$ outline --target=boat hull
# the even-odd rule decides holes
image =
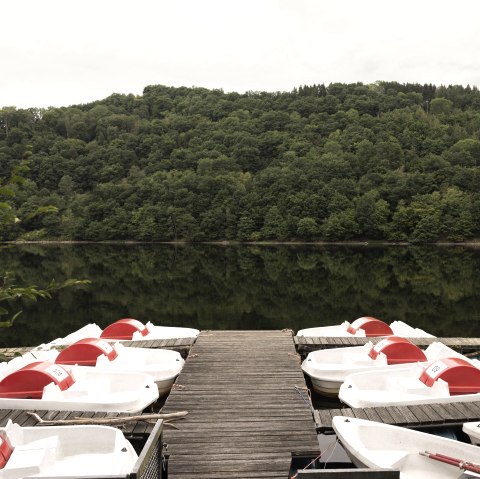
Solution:
[[[22,427],[9,421],[6,427],[0,429],[1,434],[7,436],[13,451],[4,468],[0,469],[0,479],[19,479],[25,477],[67,477],[72,476],[93,477],[126,476],[131,473],[138,457],[132,446],[119,429],[106,426],[85,425],[42,427]]]
[[[160,326],[156,326],[149,322],[146,326],[149,334],[143,335],[139,332],[134,332],[131,341],[137,341],[168,339],[195,338],[199,335],[199,330],[191,328],[176,327]],[[60,346],[68,346],[82,339],[89,338],[100,338],[102,333],[102,329],[94,323],[90,323],[62,338],[57,338],[48,343],[40,345],[38,349],[49,349]],[[109,338],[103,338],[109,342],[115,342],[119,339]]]
[[[335,416],[332,422],[335,431],[344,448],[355,464],[361,467],[399,469],[401,479],[452,479],[460,477],[462,471],[457,467],[427,457],[422,454],[426,451],[437,454],[445,455],[474,463],[480,462],[480,449],[476,446],[422,432],[360,419]]]
[[[70,369],[76,381],[66,390],[62,390],[52,382],[43,389],[42,399],[14,398],[4,397],[0,399],[0,409],[16,409],[72,411],[122,412],[131,413],[140,413],[147,407],[156,401],[159,396],[158,389],[151,377],[142,373],[96,370],[92,368],[75,366]]]
[[[343,324],[337,325],[309,328],[300,330],[297,332],[297,336],[311,337],[365,337],[366,335],[362,329],[358,329],[355,334],[351,334],[348,330],[350,323],[346,321]],[[434,336],[419,328],[414,328],[407,324],[401,321],[395,321],[390,324],[390,327],[394,335],[407,338],[424,337],[434,337]]]
[[[176,378],[181,371],[185,362],[178,352],[164,349],[126,347],[118,343],[113,346],[117,353],[117,357],[110,361],[105,355],[101,355],[97,358],[96,365],[87,367],[98,371],[103,370],[107,372],[111,371],[141,373],[151,376],[158,388],[159,395],[162,396],[168,394]],[[6,363],[0,363],[0,372],[17,369],[23,365],[38,361],[55,361],[60,353],[56,350],[33,350]],[[74,367],[70,365],[62,365],[67,369]]]
[[[466,358],[440,342],[431,343],[425,351],[426,362],[406,362],[402,364],[388,364],[388,358],[383,354],[379,354],[376,358],[372,358],[368,355],[373,347],[373,343],[369,342],[363,346],[347,347],[332,349],[326,349],[310,352],[302,365],[303,372],[310,377],[313,389],[320,394],[331,396],[338,396],[340,387],[349,375],[364,372],[372,372],[377,371],[381,374],[390,374],[385,371],[393,372],[416,364],[425,365],[437,359],[452,357]]]
[[[480,445],[480,421],[476,421],[478,422],[469,422],[464,424],[463,427],[463,431],[468,435],[470,439],[473,444]]]
[[[324,396],[331,397],[337,397],[339,393],[340,385],[341,387],[342,382],[336,381],[332,381],[322,380],[311,377],[312,388],[315,392]]]
[[[480,393],[450,395],[449,384],[441,380],[435,381],[432,386],[427,386],[419,378],[423,370],[422,364],[418,363],[410,366],[394,366],[374,371],[362,372],[348,375],[339,390],[339,399],[348,406],[356,408],[367,407],[400,406],[427,404],[439,404],[480,401]]]

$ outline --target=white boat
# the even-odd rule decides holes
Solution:
[[[178,327],[156,326],[149,322],[145,325],[136,319],[130,318],[125,318],[112,323],[103,330],[96,323],[90,323],[76,331],[62,338],[58,338],[46,344],[42,344],[38,349],[47,349],[51,347],[71,345],[81,339],[90,338],[101,338],[110,341],[130,340],[135,341],[161,339],[197,338],[199,330],[191,328]]]
[[[102,339],[95,338],[82,339],[60,351],[54,350],[33,350],[20,357],[15,358],[5,365],[6,368],[18,369],[19,364],[24,365],[37,361],[51,361],[61,365],[67,369],[73,365],[93,367],[107,371],[123,371],[144,373],[152,377],[156,384],[160,395],[163,396],[169,392],[175,379],[183,368],[184,360],[178,352],[164,349],[126,347],[119,343],[109,343]]]
[[[126,476],[131,472],[137,460],[137,454],[130,443],[119,429],[105,426],[86,425],[43,427],[22,427],[9,420],[5,428],[0,428],[0,479],[18,479],[32,477],[93,477]]]
[[[469,437],[472,443],[475,444],[480,445],[480,421],[475,421],[477,422],[468,422],[463,424],[463,430]]]
[[[407,363],[424,362],[430,362],[438,359],[457,356],[464,357],[450,348],[439,342],[432,343],[424,351],[412,343],[407,339],[394,336],[390,336],[373,345],[370,341],[363,346],[345,347],[320,350],[309,353],[302,364],[302,369],[311,379],[313,389],[320,394],[330,396],[337,396],[341,385],[349,374],[386,368],[390,369]]]
[[[412,327],[402,321],[394,321],[389,325],[378,319],[371,317],[361,317],[351,323],[347,321],[339,325],[328,326],[303,329],[298,331],[297,336],[310,337],[351,337],[355,336],[364,337],[376,337],[393,335],[403,337],[436,337],[421,329]]]
[[[463,463],[469,463],[475,467],[480,463],[480,448],[451,439],[413,430],[360,419],[335,416],[332,421],[333,428],[347,453],[358,467],[381,468],[388,468],[400,470],[400,479],[442,479],[466,477],[480,477],[473,472],[469,472],[467,476],[462,476],[462,470],[459,466]]]
[[[89,411],[141,413],[145,408],[157,400],[159,396],[158,390],[151,376],[138,372],[98,370],[94,368],[75,366],[64,367],[49,361],[28,363],[22,366],[20,360],[13,367],[10,361],[0,368],[0,409],[11,409],[74,410]]]
[[[352,407],[362,407],[396,405],[409,405],[435,403],[446,403],[480,401],[480,361],[457,357],[451,357],[438,360],[424,365],[418,364],[392,369],[387,368],[371,371],[355,373],[347,376],[339,391],[339,399]]]

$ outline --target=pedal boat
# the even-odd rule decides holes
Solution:
[[[464,433],[466,433],[469,437],[472,443],[475,444],[480,445],[480,421],[475,421],[477,422],[470,422],[464,423],[462,428]]]
[[[139,341],[161,339],[197,338],[199,330],[191,328],[178,327],[156,326],[149,322],[145,325],[136,319],[130,318],[125,318],[112,323],[103,330],[96,323],[90,323],[76,331],[62,338],[58,338],[46,344],[40,346],[40,348],[47,349],[51,347],[71,345],[81,339],[90,338],[100,338],[109,341]]]
[[[126,347],[119,343],[110,343],[100,338],[88,338],[79,340],[61,351],[53,350],[33,350],[25,354],[20,358],[15,358],[9,362],[13,365],[17,362],[29,363],[41,360],[52,361],[67,368],[75,365],[92,367],[98,370],[138,372],[150,375],[157,386],[160,396],[167,394],[170,390],[175,379],[183,368],[184,360],[178,352],[164,349]]]
[[[327,396],[338,396],[339,388],[349,374],[366,371],[370,371],[402,365],[409,363],[424,362],[431,362],[438,359],[454,356],[464,357],[452,349],[439,342],[432,343],[424,351],[412,343],[408,339],[395,336],[389,336],[375,345],[370,341],[362,346],[344,347],[314,351],[309,353],[302,364],[302,370],[310,377],[313,389],[318,393]]]
[[[13,366],[9,363],[2,363],[0,371],[0,409],[17,409],[42,410],[118,412],[140,413],[148,406],[157,400],[159,396],[158,390],[152,378],[146,374],[136,372],[96,370],[95,368],[76,366],[63,366],[50,361],[40,361],[26,364],[22,366],[20,361]]]
[[[480,401],[480,361],[456,357],[449,357],[432,362],[425,365],[420,363],[403,367],[388,368],[351,374],[347,376],[339,391],[339,400],[353,407],[397,406],[424,404],[467,402]]]
[[[400,479],[444,479],[465,477],[480,477],[473,471],[480,470],[480,448],[463,442],[401,427],[361,419],[336,416],[332,419],[332,424],[337,436],[347,453],[358,467],[397,469],[400,473]]]
[[[0,479],[18,479],[30,477],[113,477],[125,477],[130,474],[137,460],[137,454],[130,443],[120,430],[112,427],[89,425],[38,427],[22,427],[9,420],[5,428],[0,428]]]
[[[401,321],[394,321],[389,325],[378,319],[371,317],[361,317],[350,323],[347,321],[339,325],[309,328],[298,331],[297,336],[310,337],[371,337],[388,336],[393,335],[403,337],[435,337],[419,328],[414,328],[407,324]]]

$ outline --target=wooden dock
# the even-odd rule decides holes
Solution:
[[[214,478],[288,478],[292,457],[316,458],[320,453],[312,411],[300,365],[300,359],[295,350],[292,334],[288,331],[207,331],[200,334],[192,348],[183,370],[161,411],[166,413],[186,410],[189,414],[184,420],[175,423],[180,430],[165,430],[164,438],[169,456],[168,463],[168,477],[173,479]]]
[[[170,349],[179,352],[184,358],[187,356],[190,349],[196,338],[181,338],[179,339],[162,339],[138,341],[122,341],[122,345],[130,347],[155,348]],[[4,360],[8,360],[26,353],[35,348],[31,346],[29,347],[0,348],[0,361]]]
[[[78,417],[83,418],[115,418],[132,416],[132,414],[113,412],[72,411],[40,410],[32,410],[41,418],[46,421],[74,419]],[[9,419],[23,427],[30,427],[38,425],[37,419],[31,415],[25,410],[0,409],[0,427],[4,427]],[[120,428],[125,435],[130,437],[133,435],[140,438],[146,438],[152,431],[154,427],[153,423],[141,421],[132,421],[126,423]]]
[[[421,405],[354,408],[315,410],[314,415],[317,426],[317,431],[322,432],[332,430],[332,418],[335,416],[341,416],[352,417],[376,421],[388,424],[412,428],[421,428],[451,426],[461,426],[464,422],[480,420],[480,401],[474,402],[466,402],[443,404],[429,404]]]
[[[310,352],[322,349],[328,349],[342,347],[362,346],[369,341],[375,343],[384,338],[348,337],[311,337],[295,336],[294,340],[296,348],[301,355],[305,355]],[[480,338],[434,338],[408,338],[411,342],[422,348],[426,348],[433,342],[438,341],[455,350],[463,354],[476,353],[480,353]]]

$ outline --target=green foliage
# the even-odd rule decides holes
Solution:
[[[480,230],[477,195],[480,187],[480,93],[477,88],[379,82],[369,86],[361,83],[302,86],[290,92],[250,92],[242,94],[199,88],[147,86],[141,96],[116,94],[95,103],[47,110],[2,108],[0,114],[0,240],[29,239],[179,241],[220,240],[340,241],[344,240],[463,241],[478,237]],[[24,179],[28,162],[29,180]],[[455,198],[447,191],[458,191]]]
[[[5,272],[0,278],[0,328],[11,326],[22,311],[18,311],[18,303],[25,301],[36,301],[40,298],[45,299],[50,299],[53,293],[68,287],[91,283],[87,280],[68,279],[58,284],[53,278],[50,282],[47,287],[42,289],[34,285],[23,287],[15,285],[15,277],[13,273],[9,272]],[[20,185],[25,184],[26,180],[22,175],[28,171],[27,160],[22,160],[19,165],[14,167],[10,177],[0,183],[0,196],[8,197],[7,201],[0,203],[0,208],[3,213],[0,217],[0,225],[18,224],[21,220],[15,216],[14,210],[11,204],[16,194],[15,185]],[[58,212],[58,208],[49,204],[36,207],[34,210],[24,216],[24,220],[27,222],[38,217],[47,218],[51,218],[50,215]],[[43,235],[43,229],[39,229],[25,233],[30,235],[35,239],[41,239]]]
[[[58,284],[55,280],[51,281],[46,288],[42,289],[34,285],[24,287],[20,287],[15,284],[15,276],[10,272],[6,272],[0,279],[0,328],[11,326],[17,318],[23,311],[14,311],[20,302],[28,301],[35,302],[39,299],[50,299],[54,293],[60,290],[74,286],[89,284],[91,281],[85,280],[68,279]]]

